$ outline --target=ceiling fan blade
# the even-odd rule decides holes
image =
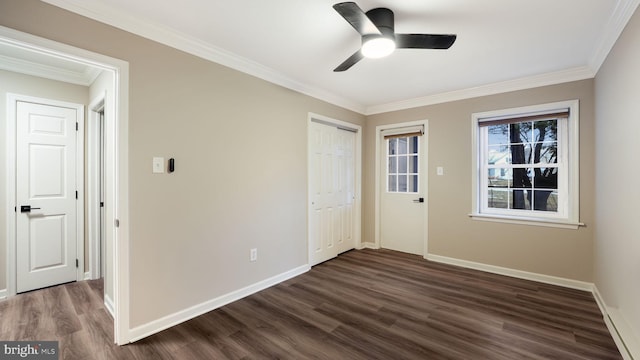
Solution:
[[[363,56],[360,50],[356,52],[332,71],[337,72],[342,72],[348,69],[354,65],[363,58]]]
[[[457,36],[452,34],[443,35],[437,34],[395,34],[396,44],[396,48],[406,48],[429,49],[447,49],[452,46],[455,41]]]
[[[380,31],[372,21],[367,16],[363,10],[354,2],[344,2],[333,5],[333,7],[347,22],[353,26],[356,31],[362,35],[369,35],[371,34],[382,35]]]

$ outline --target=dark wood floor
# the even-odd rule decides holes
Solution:
[[[130,345],[119,347],[112,344],[113,325],[110,317],[102,305],[102,281],[77,282],[19,295],[0,303],[0,340],[60,340],[61,359],[257,359],[268,358],[293,359],[622,359],[590,293],[506,277],[425,261],[421,257],[384,250],[349,251],[335,259],[314,267],[310,272]]]

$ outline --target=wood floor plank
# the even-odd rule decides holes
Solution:
[[[334,259],[313,267],[309,272],[129,345],[116,347],[113,343],[113,321],[104,306],[102,281],[78,282],[22,294],[0,302],[0,340],[56,340],[60,342],[61,359],[329,359],[477,359],[501,360],[522,359],[622,359],[591,293],[427,261],[418,256],[386,250],[348,251]]]
[[[95,293],[102,290],[101,286],[96,289],[92,284],[102,283],[100,282],[92,282],[82,281],[80,282],[76,282],[70,283],[65,287],[68,293],[73,299],[72,303],[75,309],[76,314],[80,315],[95,310],[103,308],[102,292]]]

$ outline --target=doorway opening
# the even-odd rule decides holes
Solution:
[[[89,84],[100,81],[105,90],[105,94],[102,110],[95,113],[102,114],[102,132],[101,153],[102,165],[96,165],[102,172],[100,186],[96,191],[102,190],[104,208],[99,220],[102,244],[105,248],[103,262],[85,255],[83,251],[77,254],[79,274],[78,279],[105,276],[105,299],[111,298],[111,308],[114,315],[114,342],[118,344],[128,343],[130,338],[129,330],[128,205],[128,166],[127,162],[128,134],[128,63],[123,61],[59,43],[4,27],[0,27],[0,54],[16,57],[14,64],[27,63],[45,65],[23,70],[22,74],[56,80],[60,82],[71,82],[60,78],[60,74],[67,74],[79,68],[107,75],[94,77]],[[6,261],[0,261],[6,269],[6,282],[5,297],[17,294],[17,270],[16,235],[17,211],[6,211],[6,209],[19,209],[16,200],[16,155],[15,130],[9,125],[4,130],[7,143],[6,152],[0,161],[5,172],[5,197],[0,197],[1,206],[0,213],[7,225],[3,240],[7,246]],[[30,73],[34,68],[53,69],[52,75],[41,73]],[[83,217],[89,207],[82,202],[78,208]],[[22,67],[18,66],[8,70],[19,74]],[[7,109],[7,121],[16,121]],[[89,263],[87,276],[84,265],[85,257]],[[104,270],[93,271],[96,266],[104,266]],[[97,248],[94,254],[101,254]],[[84,231],[79,237],[85,238]],[[85,152],[83,147],[78,153]],[[9,102],[8,98],[0,101]]]

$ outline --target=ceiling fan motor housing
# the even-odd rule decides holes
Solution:
[[[393,11],[387,8],[376,8],[370,10],[366,12],[366,15],[371,21],[379,30],[382,34],[382,36],[390,39],[395,41],[394,30],[394,15]],[[362,42],[365,42],[373,37],[380,37],[376,34],[364,34],[362,37]]]

